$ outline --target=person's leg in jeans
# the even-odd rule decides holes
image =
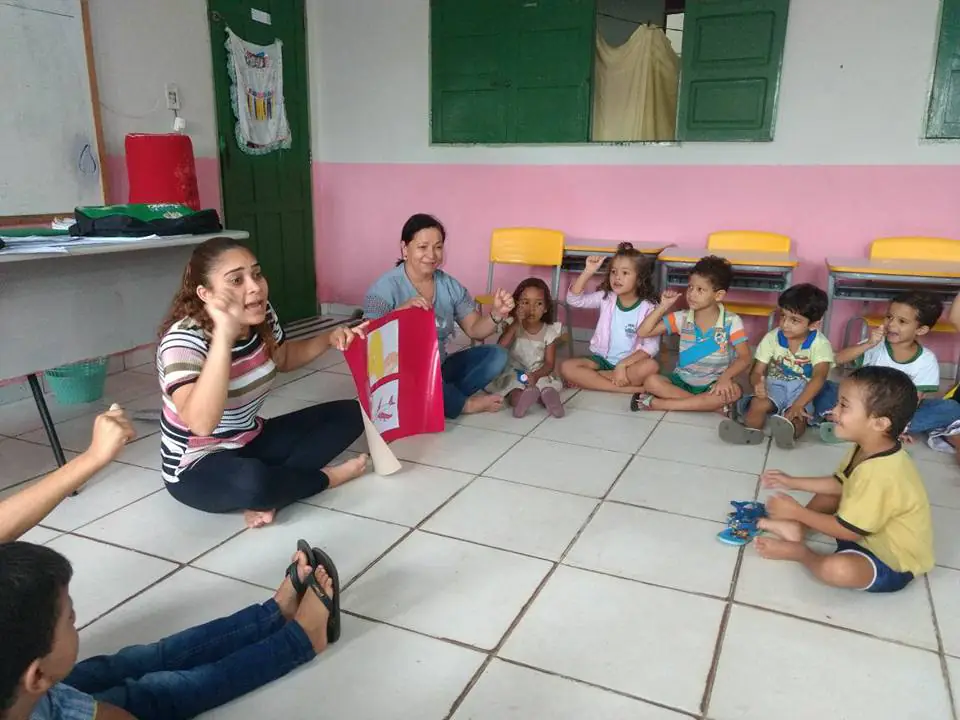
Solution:
[[[214,452],[181,472],[177,483],[167,483],[167,489],[174,498],[193,508],[212,513],[245,512],[248,526],[259,527],[272,521],[275,511],[301,499],[315,495],[330,486],[334,487],[363,474],[367,457],[362,456],[332,467],[330,462],[347,448],[364,431],[357,401],[339,401],[313,406],[297,412],[266,420],[261,434],[243,449]]]
[[[838,383],[831,381],[826,381],[820,391],[815,397],[813,401],[814,411],[812,424],[818,424],[824,421],[829,421],[829,414],[836,406],[839,400],[839,388]]]
[[[949,427],[953,423],[960,419],[960,403],[951,399],[928,399],[921,402],[907,428],[907,432],[913,434],[925,433]]]
[[[474,398],[472,397],[500,375],[506,365],[508,358],[508,351],[498,345],[479,345],[462,350],[447,357],[440,368],[443,381],[444,409],[446,418],[455,418],[464,413],[491,411],[499,410],[502,405],[502,398],[496,395],[491,395]]]
[[[270,623],[261,622],[265,618],[242,617],[250,608],[228,618],[185,631],[154,645],[128,649],[118,654],[140,654],[136,660],[127,659],[134,671],[152,664],[160,668],[139,676],[130,675],[112,687],[91,693],[99,701],[123,708],[140,720],[185,720],[237,698],[278,678],[312,659],[326,648],[328,610],[314,592],[309,590],[297,607],[290,623],[286,621],[285,613],[277,611],[281,623],[271,634],[264,633]],[[318,585],[332,598],[332,582],[321,567],[316,574]],[[289,596],[283,601],[270,601],[262,606],[272,615],[271,603],[281,607],[289,604]],[[292,592],[288,579],[278,592]],[[79,689],[72,673],[65,682]],[[298,602],[294,592],[293,603]]]
[[[217,661],[241,648],[255,643],[275,633],[296,615],[300,600],[289,578],[285,577],[273,598],[261,604],[249,606],[235,613],[180,632],[152,644],[128,646],[114,655],[94,656],[76,664],[65,682],[81,692],[95,694],[124,683],[127,679],[138,679],[150,673],[172,670],[187,670],[197,666]],[[291,559],[298,564],[298,576],[302,582],[311,571],[302,552],[297,551]]]

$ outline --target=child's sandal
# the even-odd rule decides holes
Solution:
[[[630,405],[631,412],[646,411],[650,410],[654,396],[648,393],[634,393],[631,398]]]
[[[747,427],[734,420],[728,418],[721,421],[718,429],[719,437],[724,441],[731,444],[740,445],[756,445],[762,443],[764,439],[764,434],[762,430]]]

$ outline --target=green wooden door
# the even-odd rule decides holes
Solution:
[[[585,142],[590,139],[590,115],[592,103],[592,76],[595,53],[595,0],[431,0],[431,123],[433,143],[542,143]]]
[[[508,15],[509,0],[431,0],[431,122],[433,143],[504,143],[508,141],[508,90],[511,79],[509,35],[505,31],[505,19]]]
[[[933,82],[927,121],[927,137],[932,138],[955,139],[960,137],[960,0],[943,0],[942,5],[940,34]]]
[[[304,0],[208,0],[220,153],[220,166],[225,228],[250,232],[249,248],[257,255],[270,286],[270,299],[284,323],[315,316],[317,309],[311,178],[311,161]],[[252,156],[240,150],[235,133],[236,118],[231,103],[231,83],[227,68],[226,31],[228,27],[244,41],[266,46],[279,38],[282,42],[284,100],[292,138],[291,148]]]
[[[685,141],[769,141],[773,139],[777,99],[790,0],[688,0],[684,20],[678,124],[678,139]]]
[[[514,38],[515,58],[512,105],[515,111],[511,141],[519,143],[574,143],[590,141],[594,58],[596,54],[595,27],[596,13],[595,0],[529,0],[516,3],[516,20]]]

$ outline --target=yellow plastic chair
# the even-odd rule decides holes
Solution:
[[[781,234],[759,231],[720,231],[709,234],[707,241],[707,249],[714,251],[739,251],[789,254],[791,249],[791,238]],[[767,317],[768,332],[775,326],[777,307],[769,304],[740,302],[725,302],[724,306],[740,316]]]
[[[519,227],[494,229],[491,236],[486,293],[475,298],[478,306],[493,304],[494,265],[501,264],[532,266],[553,268],[550,286],[555,307],[559,307],[560,269],[564,248],[564,233],[560,231],[540,228]],[[567,316],[568,334],[572,339],[572,331],[568,312]]]
[[[878,238],[870,244],[869,259],[887,259],[960,262],[960,240],[933,237],[915,236]],[[869,334],[869,329],[883,325],[884,316],[876,315],[854,317],[847,321],[843,337],[843,347],[849,347],[855,326],[859,324],[859,342],[865,341]],[[954,333],[958,331],[949,321],[940,320],[931,328],[931,332]],[[957,379],[960,383],[960,361],[958,361]]]

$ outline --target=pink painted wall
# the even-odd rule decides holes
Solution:
[[[825,284],[825,256],[863,256],[872,238],[894,235],[930,235],[960,238],[960,217],[955,192],[960,185],[960,166],[641,166],[390,164],[317,163],[314,168],[318,293],[325,302],[360,303],[367,286],[397,258],[400,227],[413,211],[437,214],[449,230],[447,269],[475,293],[485,287],[489,233],[493,227],[527,225],[557,228],[571,236],[612,240],[660,241],[702,247],[709,232],[721,229],[765,229],[791,235],[802,262],[795,279]],[[841,327],[852,308],[840,306],[834,314],[832,339],[839,343]],[[944,360],[953,360],[953,339],[945,338],[936,343]]]
[[[217,158],[205,157],[198,157],[195,159],[200,200],[202,208],[214,208],[222,213],[219,170],[219,162]],[[105,169],[108,182],[108,195],[106,199],[108,204],[118,204],[127,203],[128,197],[129,185],[124,155],[107,155],[105,162]]]

